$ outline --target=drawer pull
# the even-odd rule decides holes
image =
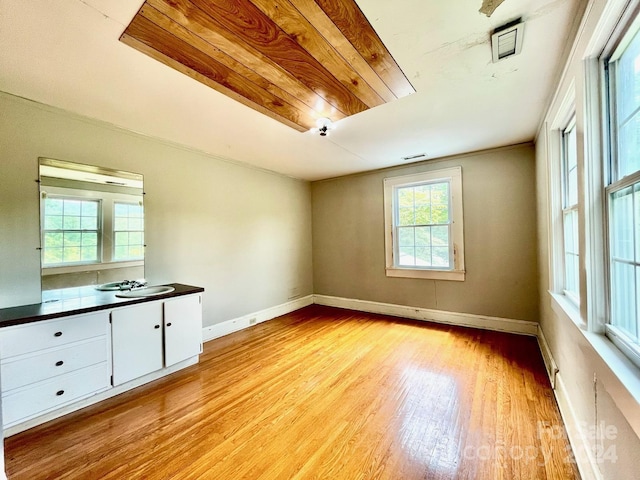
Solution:
[[[155,329],[159,329],[160,327],[160,325],[155,325],[154,327]]]
[[[61,366],[65,363],[64,362],[60,360],[61,361],[58,361],[54,364],[57,366]]]
[[[54,334],[55,337],[59,337],[62,336],[62,332],[60,331],[56,332]]]
[[[168,327],[169,327],[173,324],[170,322],[166,324],[167,326]]]
[[[64,390],[60,390],[56,392],[57,397],[58,396],[62,396],[64,394]]]

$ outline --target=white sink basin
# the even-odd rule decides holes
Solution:
[[[169,286],[150,286],[136,289],[128,291],[124,291],[116,294],[116,297],[123,298],[137,298],[146,297],[165,294],[173,292],[176,288]]]
[[[118,281],[120,282],[115,282],[107,283],[100,285],[96,286],[95,289],[99,291],[116,291],[122,289],[120,288],[123,283],[122,281]]]

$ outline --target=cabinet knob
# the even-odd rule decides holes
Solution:
[[[170,322],[165,325],[168,327],[169,327],[173,324]]]
[[[159,329],[160,327],[160,325],[155,325],[154,327],[155,329]]]
[[[60,331],[56,332],[54,334],[55,337],[59,337],[62,336],[62,332]]]
[[[60,396],[64,394],[64,390],[60,390],[55,393],[57,394],[55,395]]]
[[[58,361],[54,364],[57,366],[61,366],[65,363],[61,360],[59,361]]]

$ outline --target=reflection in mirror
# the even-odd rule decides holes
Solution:
[[[41,274],[43,301],[47,301],[45,292],[61,289],[144,278],[144,234],[143,175],[45,158],[39,158],[40,190],[41,260]]]

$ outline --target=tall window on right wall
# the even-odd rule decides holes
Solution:
[[[605,167],[605,190],[608,240],[609,285],[609,315],[607,329],[608,336],[634,361],[640,364],[640,212],[640,35],[636,30],[625,35],[609,59],[605,62],[608,93],[608,110],[610,130],[609,153]]]
[[[579,304],[579,264],[578,187],[577,156],[576,127],[575,117],[573,117],[562,132],[562,204],[564,267],[564,294],[576,304]]]

